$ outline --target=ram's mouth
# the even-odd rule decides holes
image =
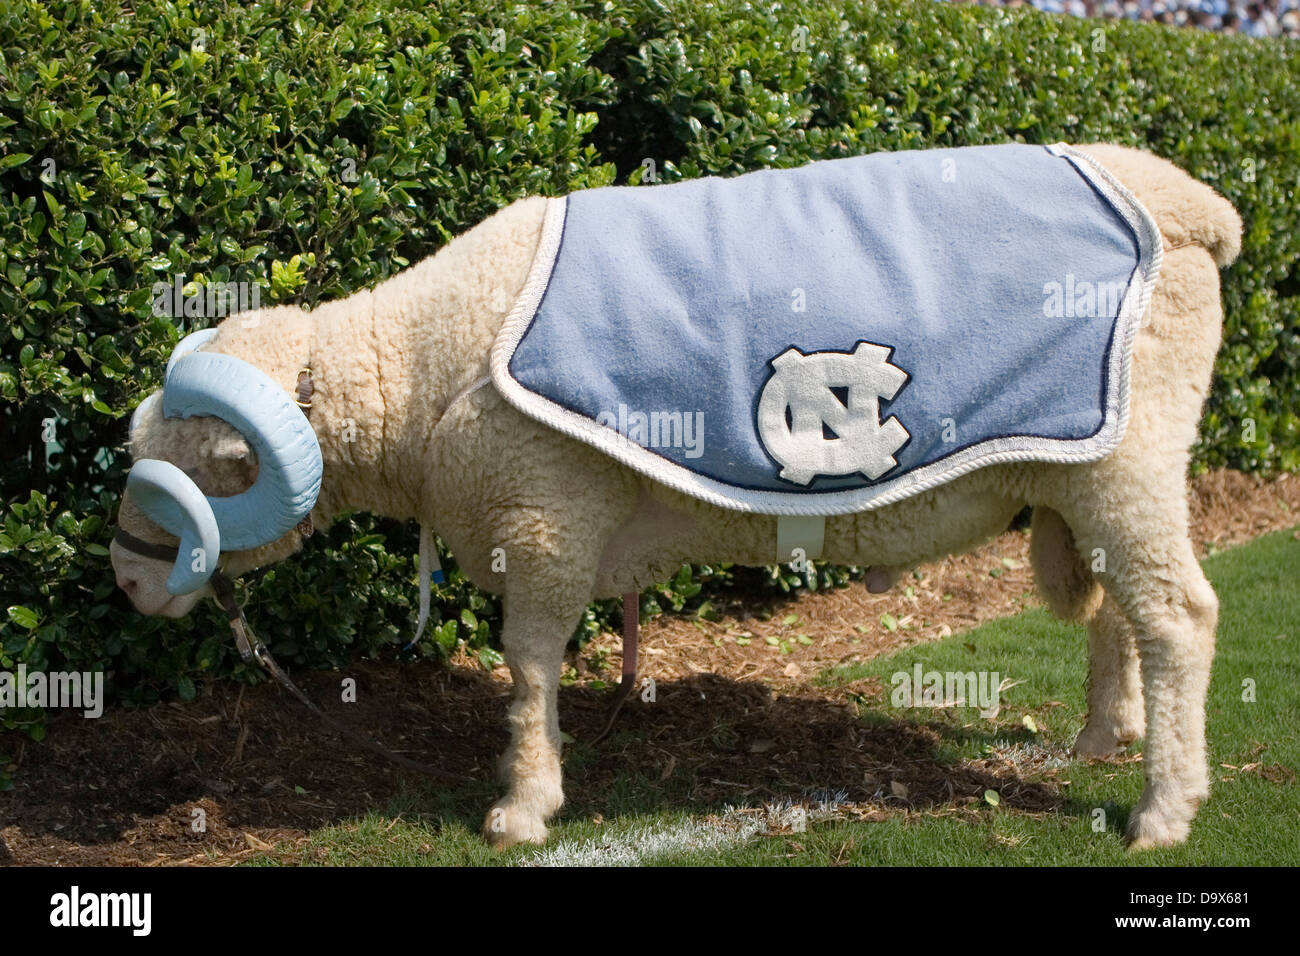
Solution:
[[[133,595],[129,599],[136,612],[146,616],[162,616],[172,618],[182,617],[186,612],[175,607],[177,597],[169,594],[161,604],[148,604],[142,601],[138,597]]]

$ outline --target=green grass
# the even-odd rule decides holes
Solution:
[[[1213,790],[1183,846],[1134,854],[1124,851],[1121,835],[1142,783],[1140,762],[1068,764],[1054,777],[1065,802],[1058,811],[1031,815],[1005,805],[981,805],[974,810],[900,813],[880,822],[814,822],[804,833],[753,838],[724,847],[641,857],[640,862],[692,865],[824,865],[831,862],[879,865],[1296,865],[1300,857],[1300,713],[1300,543],[1291,532],[1280,532],[1208,559],[1204,564],[1222,603],[1208,713]],[[825,673],[818,679],[837,683],[875,676],[886,686],[885,698],[864,702],[862,719],[926,724],[939,735],[937,758],[946,763],[980,758],[991,744],[1033,742],[1051,749],[1067,749],[1083,723],[1086,644],[1082,628],[1061,624],[1043,610],[1034,610],[940,641]],[[312,835],[307,856],[329,864],[412,865],[490,865],[515,863],[537,851],[519,847],[498,855],[484,845],[475,831],[494,790],[479,786],[451,794],[408,793],[389,807],[352,823],[322,829]],[[581,846],[641,827],[683,826],[721,808],[701,806],[686,814],[680,794],[656,807],[666,791],[647,780],[630,776],[620,780],[603,807],[604,824],[593,824],[588,807],[552,828],[552,843]],[[994,670],[1020,684],[1003,691],[1001,713],[990,721],[967,709],[899,709],[888,706],[890,675],[921,662],[926,671]],[[578,775],[593,755],[579,744],[565,759]],[[1224,768],[1254,763],[1270,769],[1270,776]],[[1246,681],[1254,682],[1255,702],[1243,701]],[[1094,829],[1095,809],[1105,812],[1105,827]],[[1023,725],[1025,715],[1033,717],[1037,734]]]

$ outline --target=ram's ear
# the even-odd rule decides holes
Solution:
[[[222,437],[214,440],[210,445],[209,454],[212,459],[218,461],[256,465],[256,455],[247,441],[241,437]]]
[[[198,472],[210,480],[198,482],[205,492],[223,495],[235,494],[252,485],[257,473],[257,454],[243,437],[236,433],[212,436],[200,446]]]

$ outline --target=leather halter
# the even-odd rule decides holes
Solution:
[[[131,551],[145,557],[168,562],[174,562],[177,556],[178,545],[170,545],[148,542],[133,535],[118,526],[112,540],[122,548]]]

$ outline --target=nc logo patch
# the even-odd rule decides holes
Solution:
[[[891,349],[861,340],[851,352],[824,351],[805,354],[792,346],[771,361],[773,372],[761,391],[757,414],[758,435],[769,454],[783,467],[778,476],[795,484],[807,485],[817,476],[843,476],[859,472],[874,481],[897,465],[894,455],[911,437],[896,417],[880,422],[879,400],[893,398],[908,381],[908,374],[888,361]]]

